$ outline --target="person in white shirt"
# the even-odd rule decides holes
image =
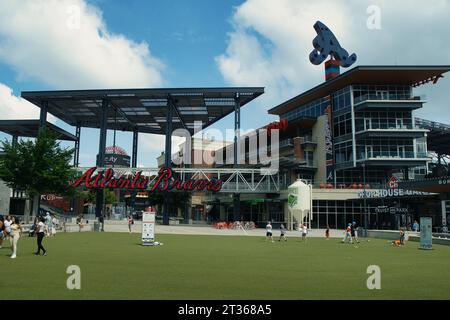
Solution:
[[[56,229],[59,223],[58,219],[54,216],[52,220],[51,236],[55,236],[56,234]]]
[[[48,255],[45,249],[42,244],[42,242],[45,236],[46,230],[46,226],[44,223],[45,219],[43,218],[41,218],[36,228],[37,239],[37,243],[38,249],[35,255],[40,255],[41,248],[44,256]]]
[[[13,217],[11,222],[12,222],[10,227],[11,229],[10,238],[11,242],[12,254],[10,258],[15,259],[17,255],[17,249],[18,241],[21,235],[22,229],[18,219],[17,219]]]
[[[4,235],[4,239],[8,239],[10,235],[11,231],[11,227],[12,223],[11,217],[12,216],[8,215],[5,220],[4,223],[4,231],[5,231]]]
[[[272,242],[275,242],[273,241],[272,230],[272,226],[270,221],[269,221],[266,226],[266,241],[269,240]]]
[[[46,230],[46,235],[49,236],[51,235],[52,223],[52,218],[49,211],[48,213],[47,211],[45,218],[45,223],[47,227]]]
[[[306,236],[307,236],[308,229],[306,224],[303,224],[302,229],[301,227],[302,233],[302,240],[306,240]]]

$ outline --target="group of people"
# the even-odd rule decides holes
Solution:
[[[351,243],[355,242],[359,243],[359,240],[357,230],[356,222],[354,220],[353,222],[348,224],[346,229],[344,233],[344,238],[342,239],[342,243]]]
[[[57,227],[58,229],[60,223],[56,216],[54,214],[50,214],[48,211],[44,217],[36,217],[29,231],[29,236],[31,237],[35,235],[36,235],[36,230],[37,226],[41,220],[45,225],[46,227],[44,232],[46,236],[50,237],[56,235]]]
[[[19,218],[9,215],[4,217],[0,214],[0,248],[2,248],[3,243],[8,240],[10,241],[11,253],[11,258],[14,259],[17,257],[18,247],[19,240],[23,232],[23,230]],[[59,223],[55,216],[51,217],[49,212],[45,217],[36,217],[36,218],[29,232],[29,236],[37,236],[37,250],[34,255],[42,255],[46,256],[47,252],[42,243],[45,236],[54,236],[56,233],[56,227]]]
[[[273,228],[271,222],[269,221],[266,226],[266,241],[269,241],[274,242],[273,237],[273,231],[272,233]],[[302,236],[302,240],[306,241],[308,230],[307,224],[306,223],[304,224],[300,224],[298,230],[301,232]],[[286,232],[287,231],[283,223],[280,226],[280,236],[278,241],[287,241]]]
[[[405,229],[403,228],[401,228],[400,231],[399,239],[398,240],[394,240],[392,243],[392,245],[397,246],[397,247],[402,246],[404,245],[405,237]]]

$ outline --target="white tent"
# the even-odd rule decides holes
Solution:
[[[297,180],[297,181],[288,187],[288,205],[290,213],[290,217],[289,222],[292,228],[294,224],[294,220],[296,220],[297,226],[302,223],[309,222],[308,227],[309,228],[311,227],[312,213],[312,186],[308,184],[301,180]]]

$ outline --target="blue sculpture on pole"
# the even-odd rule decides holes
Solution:
[[[318,35],[313,39],[313,45],[315,49],[311,52],[309,57],[312,64],[318,65],[322,63],[329,55],[333,59],[337,60],[341,67],[349,67],[356,62],[357,58],[356,54],[354,53],[350,55],[348,53],[344,48],[342,48],[338,41],[330,29],[326,25],[319,21],[314,24],[314,28]]]

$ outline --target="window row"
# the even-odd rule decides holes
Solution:
[[[303,117],[318,117],[324,114],[326,109],[330,104],[329,99],[325,98],[320,98],[309,103],[298,107],[280,116],[281,119],[286,119],[290,121]]]

